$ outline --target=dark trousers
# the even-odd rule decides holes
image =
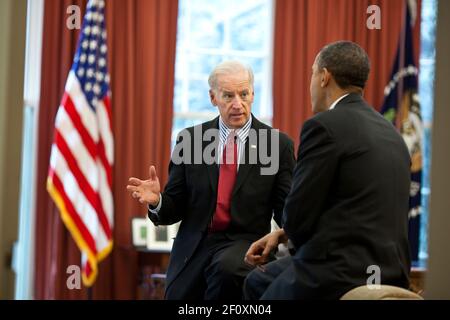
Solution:
[[[296,297],[290,295],[290,291],[286,289],[292,284],[282,282],[288,279],[293,279],[293,277],[281,278],[277,277],[283,273],[294,275],[295,273],[291,256],[286,257],[282,258],[264,265],[264,271],[257,268],[250,272],[245,280],[243,288],[244,299],[249,300],[264,300],[291,299],[295,299]]]
[[[241,300],[243,281],[252,268],[245,264],[244,260],[245,254],[252,242],[248,240],[232,240],[222,233],[208,234],[199,246],[188,264],[166,289],[166,299],[173,300]]]

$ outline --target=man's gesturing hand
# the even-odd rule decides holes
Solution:
[[[149,169],[149,180],[141,180],[137,178],[133,177],[129,178],[129,185],[127,185],[127,190],[131,193],[132,197],[138,199],[140,203],[144,204],[148,204],[155,207],[158,205],[160,197],[160,185],[158,177],[157,177],[155,168],[152,164]]]

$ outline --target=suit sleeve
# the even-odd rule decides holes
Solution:
[[[286,203],[283,215],[283,227],[287,235],[297,249],[300,247],[314,234],[316,226],[326,206],[328,195],[333,181],[337,166],[338,158],[336,144],[329,132],[322,124],[313,118],[305,122],[301,135],[301,141],[298,153],[297,163],[294,169],[292,185],[290,192],[286,199]]]
[[[281,150],[280,155],[280,162],[279,169],[277,173],[273,191],[272,194],[274,213],[274,219],[281,228],[281,220],[285,203],[285,201],[290,189],[292,180],[292,172],[295,165],[295,161],[293,143],[291,139],[285,136],[280,136],[280,140],[282,137],[286,142],[283,146],[283,150]]]
[[[176,223],[183,219],[183,215],[186,208],[187,194],[188,194],[186,185],[185,174],[185,163],[176,164],[172,158],[169,165],[169,177],[163,193],[161,195],[162,205],[158,213],[153,213],[148,209],[148,213],[150,220],[156,225],[168,225]],[[177,140],[177,144],[182,142],[179,137]]]

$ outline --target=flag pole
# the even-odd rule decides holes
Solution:
[[[87,298],[89,301],[93,300],[93,287],[91,286],[87,288]]]
[[[399,66],[398,70],[402,71],[405,67],[405,55],[406,35],[406,31],[408,27],[407,25],[407,16],[409,8],[408,7],[408,0],[403,0],[403,8],[401,28],[400,35],[399,58]],[[396,122],[396,126],[400,131],[402,126],[403,118],[402,102],[403,100],[403,78],[401,78],[398,83],[397,98],[397,104],[398,106],[397,111]]]

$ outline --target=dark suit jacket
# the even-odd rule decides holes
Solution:
[[[367,280],[374,272],[367,268],[372,265],[380,266],[381,283],[407,287],[410,265],[408,238],[408,216],[410,181],[410,157],[403,139],[394,127],[364,101],[359,94],[351,94],[339,102],[334,109],[320,113],[305,122],[301,135],[301,141],[290,193],[287,198],[283,219],[285,231],[296,247],[296,253],[293,260],[296,271],[296,284],[287,290],[294,290],[293,296],[301,298],[335,299],[356,286],[365,285]]]
[[[279,170],[275,175],[261,175],[260,169],[270,165],[263,165],[258,157],[257,164],[249,164],[252,152],[258,152],[263,138],[268,144],[268,150],[276,151],[271,144],[270,134],[263,135],[274,129],[260,122],[253,116],[251,128],[262,134],[257,136],[256,148],[249,146],[249,139],[245,145],[246,163],[240,163],[237,177],[232,196],[231,209],[231,223],[225,234],[231,239],[247,239],[253,242],[269,232],[272,215],[279,225],[285,200],[290,188],[293,168],[295,164],[293,142],[284,133],[279,133],[279,150],[278,154]],[[217,197],[219,166],[215,164],[192,164],[186,164],[188,160],[181,164],[174,164],[173,157],[169,166],[169,179],[162,196],[162,206],[157,216],[149,212],[149,216],[155,225],[166,225],[182,221],[172,249],[166,283],[167,287],[184,268],[189,266],[190,260],[195,250],[204,236],[215,212]],[[202,124],[198,126],[185,129],[194,137],[194,130],[203,133],[207,130],[213,128],[218,129],[218,117],[213,120]],[[194,152],[194,143],[191,143],[191,161],[199,151]],[[203,152],[210,142],[201,142]],[[219,143],[217,135],[214,140],[215,146]],[[183,139],[178,139],[177,144],[181,143]],[[184,136],[182,131],[178,137]]]

